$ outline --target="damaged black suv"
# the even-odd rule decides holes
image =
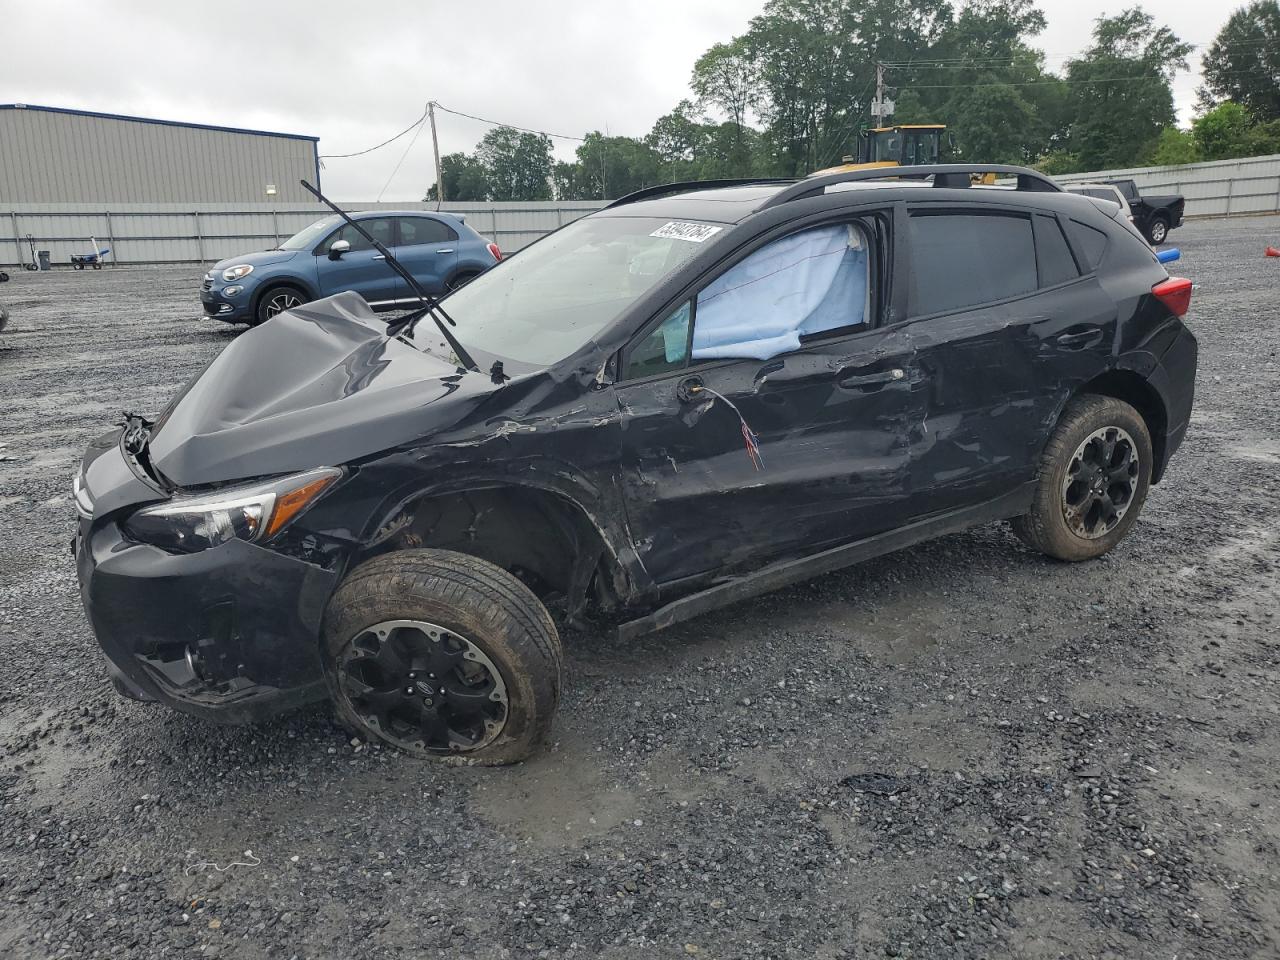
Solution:
[[[638,192],[553,233],[416,316],[387,325],[354,293],[305,304],[236,339],[152,421],[137,416],[90,447],[74,487],[80,522],[75,546],[84,604],[119,692],[213,719],[244,721],[327,695],[350,727],[425,758],[501,764],[527,756],[547,735],[561,688],[561,649],[556,624],[615,623],[623,640],[759,592],[972,525],[1008,519],[1024,542],[1062,561],[1099,557],[1128,533],[1188,427],[1197,347],[1183,322],[1192,284],[1169,276],[1137,233],[1030,169],[985,166],[1010,178],[1010,186],[973,185],[974,167],[942,166],[834,173],[796,181],[680,184]]]

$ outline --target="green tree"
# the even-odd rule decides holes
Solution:
[[[1193,134],[1170,125],[1161,132],[1152,159],[1153,165],[1164,166],[1178,165],[1197,162],[1203,158]]]
[[[746,169],[751,163],[750,151],[747,144],[746,117],[748,110],[761,99],[759,66],[742,39],[738,38],[728,43],[715,44],[695,62],[690,85],[702,105],[716,107],[723,111],[733,125],[732,149],[728,159],[730,167]]]
[[[1280,4],[1275,0],[1257,0],[1233,13],[1203,57],[1204,84],[1199,92],[1202,107],[1209,108],[1224,100],[1232,100],[1244,106],[1256,121],[1280,120]]]
[[[551,139],[544,135],[517,131],[509,127],[495,127],[487,132],[477,147],[476,158],[484,168],[489,188],[488,200],[497,201],[531,201],[551,199],[551,178],[552,172]]]
[[[1045,28],[1045,18],[1031,0],[969,0],[928,53],[915,85],[899,98],[899,111],[894,120],[903,123],[902,104],[907,95],[917,91],[925,107],[920,121],[946,122],[963,159],[997,162],[1023,162],[1033,160],[1047,149],[1055,129],[1054,116],[1041,114],[1041,104],[1051,104],[1045,86],[1060,86],[1060,81],[1044,72],[1043,55],[1027,42]]]
[[[1176,121],[1170,81],[1177,71],[1187,68],[1187,56],[1193,47],[1180,40],[1168,27],[1156,26],[1154,19],[1139,8],[1131,8],[1111,17],[1097,18],[1093,32],[1093,43],[1080,58],[1070,61],[1067,70],[1074,106],[1070,137],[1070,146],[1088,171],[1130,165],[1150,159],[1161,130]]]
[[[576,150],[577,170],[570,176],[563,177],[566,183],[570,183],[579,195],[571,199],[614,199],[648,186],[656,185],[664,181],[662,159],[656,150],[643,141],[628,137],[608,136],[593,130]]]
[[[476,157],[463,153],[446,154],[441,159],[442,174],[445,190],[445,199],[451,201],[488,201],[490,191],[487,173],[483,165]],[[429,202],[437,199],[437,185],[433,184],[428,190],[424,199]]]
[[[1042,172],[1052,176],[1063,174],[1082,172],[1084,168],[1078,155],[1062,150],[1053,150],[1048,153],[1034,165]]]
[[[876,60],[906,63],[929,48],[952,16],[947,0],[770,0],[740,39],[741,47],[758,71],[758,97],[751,108],[765,123],[764,137],[774,156],[771,165],[784,174],[803,175],[817,167],[839,160],[866,122],[874,89]],[[913,72],[904,67],[893,76],[894,84],[907,85]]]
[[[965,89],[949,100],[947,116],[966,159],[994,163],[1023,163],[1027,158],[1027,151],[1030,147],[1028,133],[1038,125],[1036,109],[1022,96],[1017,88],[1006,84],[988,83]]]
[[[1280,151],[1280,120],[1259,124],[1252,123],[1249,114],[1243,106],[1231,101],[1226,101],[1194,120],[1192,126],[1192,137],[1203,159],[1214,160],[1264,155]]]

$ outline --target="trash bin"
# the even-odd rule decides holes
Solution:
[[[49,271],[51,268],[51,256],[49,250],[40,250],[38,253],[38,257],[39,269],[42,271]]]

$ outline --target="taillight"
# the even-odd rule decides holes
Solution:
[[[503,255],[500,249],[496,243],[491,242],[487,244],[487,248],[491,255],[494,257],[495,261],[500,261]]]
[[[1152,289],[1152,294],[1158,298],[1176,316],[1180,317],[1186,314],[1190,303],[1193,287],[1193,283],[1189,279],[1174,277],[1158,283]]]

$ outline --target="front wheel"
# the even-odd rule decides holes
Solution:
[[[1155,217],[1150,222],[1148,228],[1148,239],[1153,246],[1163,244],[1167,239],[1169,227],[1168,222],[1161,217]]]
[[[1112,549],[1132,528],[1144,503],[1150,483],[1153,460],[1150,435],[1144,420],[1132,406],[1112,397],[1085,396],[1073,401],[1066,409],[1042,454],[1032,508],[1027,514],[1012,521],[1014,532],[1028,545],[1062,561],[1080,561],[1098,557]]]
[[[268,290],[259,300],[255,313],[255,324],[264,323],[280,313],[294,308],[306,302],[306,296],[299,288],[291,286],[280,286]]]
[[[520,761],[535,751],[548,735],[560,692],[561,647],[555,626],[543,605],[518,579],[495,565],[468,555],[435,549],[413,549],[386,554],[360,565],[338,589],[325,612],[324,659],[329,688],[339,719],[363,737],[384,742],[421,758],[447,762],[495,765]]]

